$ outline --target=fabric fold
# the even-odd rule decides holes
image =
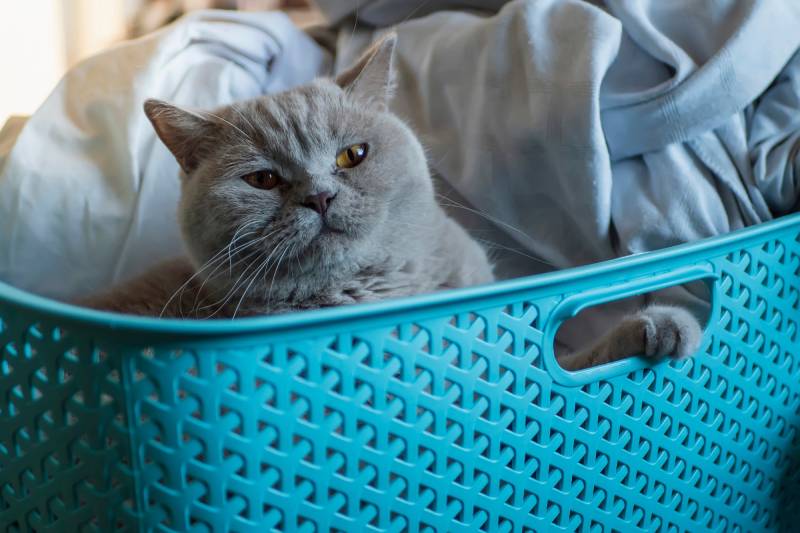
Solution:
[[[428,148],[435,171],[478,210],[502,223],[497,225],[535,257],[562,268],[701,239],[769,220],[797,204],[797,118],[800,114],[795,56],[800,45],[800,4],[778,0],[742,0],[681,2],[604,0],[521,0],[480,3],[494,14],[447,11],[453,3],[433,0],[425,5],[432,15],[396,20],[402,71],[394,109],[416,128]],[[355,28],[351,22],[341,27],[338,56],[352,58],[383,30],[370,27]],[[401,0],[367,0],[358,4],[361,15],[379,6],[399,5]],[[328,0],[321,4],[345,7],[346,1]]]
[[[177,164],[155,135],[141,108],[145,98],[158,98],[186,106],[209,109],[234,101],[303,84],[330,68],[330,57],[282,13],[240,13],[204,10],[187,16],[178,22],[151,35],[112,48],[77,65],[68,72],[41,107],[17,133],[5,129],[0,139],[0,223],[0,279],[21,288],[56,298],[69,298],[94,291],[138,274],[160,260],[183,253],[176,218],[179,185]]]

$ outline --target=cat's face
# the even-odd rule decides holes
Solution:
[[[385,108],[391,85],[392,42],[384,43],[337,81],[323,80],[287,92],[229,106],[210,113],[193,113],[159,102],[149,102],[145,107],[159,134],[181,164],[185,174],[179,218],[190,253],[198,268],[215,261],[232,283],[241,277],[261,286],[264,276],[277,274],[279,263],[308,273],[351,269],[378,256],[388,246],[397,245],[394,236],[408,233],[410,224],[422,222],[434,198],[423,150],[411,131]]]

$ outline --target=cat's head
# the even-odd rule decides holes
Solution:
[[[158,134],[176,158],[183,170],[180,224],[193,262],[200,268],[212,261],[203,274],[223,283],[249,278],[260,285],[264,277],[276,275],[278,262],[301,273],[351,270],[400,245],[411,228],[425,224],[434,196],[424,152],[412,131],[387,109],[393,86],[395,36],[389,36],[374,46],[356,65],[335,79],[322,79],[289,91],[223,107],[212,112],[191,111],[151,99],[144,107]],[[224,265],[212,276],[213,267]]]

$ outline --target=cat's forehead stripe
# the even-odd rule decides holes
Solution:
[[[255,110],[258,118],[266,122],[266,131],[274,131],[280,129],[280,124],[264,101],[257,101]],[[262,128],[263,133],[264,128]]]
[[[301,92],[304,104],[303,108],[304,116],[303,122],[307,125],[303,131],[310,137],[312,142],[317,146],[323,146],[326,140],[330,140],[333,136],[334,132],[326,128],[329,121],[329,117],[336,115],[334,108],[327,99],[324,91],[316,86],[309,86],[306,91]]]
[[[287,124],[289,120],[281,105],[276,104],[263,106],[259,115],[259,119],[263,121],[264,125],[262,131],[264,139],[262,148],[268,149],[273,152],[273,156],[281,156],[288,150],[296,150],[294,137],[287,134]]]
[[[303,110],[305,103],[298,98],[289,104],[294,108],[286,110],[286,134],[292,138],[293,144],[296,148],[296,152],[305,156],[310,155],[312,148],[309,137],[313,130],[313,125],[306,123],[305,129],[309,131],[304,132],[304,126],[301,122],[301,117],[305,118]]]
[[[234,104],[224,115],[234,128],[224,132],[231,143],[240,145],[247,153],[253,150],[266,151],[268,156],[274,160],[303,167],[310,159],[320,156],[336,156],[328,153],[339,149],[339,145],[350,137],[345,132],[353,128],[352,112],[342,98],[342,92],[337,86],[330,84],[317,84],[287,92],[262,97],[243,104]]]

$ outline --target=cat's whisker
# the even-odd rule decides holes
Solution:
[[[268,264],[269,258],[265,259],[254,273],[249,283],[243,292],[237,304],[231,317],[232,319],[236,318],[241,305],[245,299],[249,291],[253,284],[258,278],[261,272]]]
[[[301,268],[297,251],[298,247],[299,249],[299,244],[296,244],[290,253],[290,255],[294,257],[299,269]],[[295,279],[295,273],[291,269],[289,261],[287,264],[289,279],[291,280]]]
[[[170,304],[180,293],[181,296],[185,290],[192,281],[204,271],[216,262],[224,258],[224,254],[229,245],[224,247],[223,247],[199,268],[193,273],[191,277],[184,282],[170,297],[164,305],[159,315],[161,318],[163,315]]]
[[[185,290],[194,279],[201,274],[202,271],[210,267],[215,258],[212,258],[188,278],[168,299],[163,306],[158,317],[162,317],[173,300],[179,295],[181,295],[181,299]],[[224,250],[220,251],[224,253]],[[220,257],[215,259],[221,259]]]
[[[228,275],[231,276],[234,265],[233,256],[240,253],[242,250],[263,239],[258,238],[258,239],[249,240],[243,243],[238,244],[234,247],[230,246],[234,243],[229,244],[227,256],[228,270]],[[220,261],[220,263],[209,276],[206,276],[206,280],[214,274],[225,263]],[[242,235],[241,238],[243,239],[258,232],[253,232]]]
[[[223,247],[208,260],[198,269],[193,274],[184,284],[175,291],[162,309],[161,317],[169,304],[176,296],[180,295],[179,308],[183,317],[183,306],[182,302],[183,294],[190,283],[207,269],[215,264],[217,265],[209,276],[205,277],[199,291],[195,293],[195,301],[192,309],[196,309],[197,299],[209,277],[213,277],[214,273],[224,264],[226,250],[230,258],[231,249],[240,231],[259,222],[258,220],[243,224],[237,229],[228,245]],[[260,241],[257,239],[236,247],[234,252],[238,252]],[[258,232],[254,231],[241,236],[240,238]]]
[[[229,251],[228,257],[229,265],[229,276],[232,276],[233,272],[233,267],[241,262],[241,258],[237,261],[233,263],[233,255],[241,251],[241,247],[233,250]],[[280,228],[264,235],[251,242],[264,242],[268,238],[276,233],[280,231]],[[258,233],[257,229],[254,233]],[[249,233],[245,235],[249,235],[253,233]]]
[[[250,277],[251,268],[261,264],[257,259],[249,265],[246,268],[227,292],[223,298],[211,304],[198,308],[198,311],[216,307],[216,310],[206,318],[211,318],[221,311],[230,300],[236,293],[237,289],[243,284],[242,279],[246,284]],[[266,250],[260,250],[261,254],[265,254]]]
[[[270,259],[273,255],[277,247],[273,251],[262,263],[252,276],[252,278],[242,294],[233,313],[232,318],[235,318],[241,305],[253,284],[258,278],[263,269],[267,274],[270,268],[268,267]],[[286,242],[285,238],[282,242]]]
[[[515,253],[528,259],[554,268],[559,269],[560,267],[554,264],[524,252],[519,249],[500,244],[489,240],[473,236],[473,239],[484,244],[485,245],[490,247]]]
[[[271,300],[271,294],[280,265],[283,259],[290,247],[297,246],[291,243],[287,245],[277,262],[274,271],[272,279],[270,283],[268,296],[267,297],[267,306],[269,307]]]
[[[207,282],[215,277],[217,272],[222,266],[224,263],[220,262],[211,273],[204,277],[203,281],[196,293],[192,308],[196,317],[199,310],[198,306],[204,302],[208,298],[198,301],[198,297],[202,294]],[[249,247],[258,244],[263,243],[269,235],[268,235],[238,246],[234,251],[234,253],[238,253]],[[232,268],[238,265],[257,254],[260,250],[256,249],[257,250],[252,250],[231,264],[229,275],[230,277],[232,274]]]
[[[290,240],[289,239],[294,237],[294,235],[290,236],[292,237],[287,237],[283,239],[279,245],[275,250],[277,253],[281,253],[280,250],[283,249],[283,245],[286,244],[286,249],[291,245],[286,243]],[[272,266],[271,266],[265,271],[264,294],[264,300],[266,301],[267,284],[266,283],[266,276],[268,276]],[[267,307],[269,306],[269,302],[267,302]],[[276,271],[277,274],[277,268]],[[274,275],[273,278],[274,280]]]
[[[257,127],[253,123],[239,108],[239,104],[235,103],[231,105],[231,109],[237,113],[252,129],[254,133],[259,131]]]
[[[355,5],[354,23],[353,28],[351,32],[350,38],[351,42],[356,33],[358,24],[359,9],[360,1],[362,0],[353,0]]]
[[[203,113],[214,118],[227,124],[239,132],[243,136],[241,140],[245,141],[249,141],[250,138],[247,133],[234,124],[220,116],[213,113],[209,111],[203,111]]]
[[[250,265],[248,266],[233,285],[226,295],[226,296],[220,303],[219,301],[209,305],[200,308],[197,310],[202,310],[219,305],[216,311],[209,316],[210,318],[220,311],[236,293],[240,287],[248,282],[250,274],[249,273],[255,264],[261,264],[255,261]],[[285,242],[285,238],[275,246],[269,254],[265,262],[269,262],[276,252],[283,244]],[[243,283],[241,280],[247,273],[247,277]],[[262,253],[266,254],[266,250]]]
[[[480,216],[489,221],[502,226],[519,234],[527,239],[531,237],[522,230],[514,226],[496,218],[480,210],[468,207],[440,193],[436,195],[450,203],[444,203],[440,202],[440,204],[446,207],[450,207],[462,209]]]
[[[302,255],[296,252],[301,251],[301,245],[298,244],[295,250],[293,250],[293,254],[295,261],[297,265],[298,271],[302,273],[302,265],[300,261],[300,255]]]
[[[401,225],[426,231],[430,231],[430,226],[428,226],[406,222],[395,221],[394,224]]]
[[[422,8],[426,6],[429,2],[431,0],[424,0],[424,1],[417,5],[417,7],[410,12],[398,25],[403,23],[407,21],[416,13]]]
[[[245,249],[258,243],[263,242],[267,236],[264,236],[238,244],[233,249],[230,243],[223,251],[227,251],[228,253],[226,257],[218,257],[220,255],[218,254],[208,262],[218,263],[214,270],[209,275],[205,277],[206,281],[209,277],[213,277],[214,273],[224,264],[226,258],[230,261],[231,254],[237,254],[241,252]],[[232,263],[231,267],[237,265],[242,259],[240,259]],[[247,235],[251,235],[258,232],[251,232],[240,237],[243,238]]]
[[[208,281],[222,274],[223,273],[217,274],[217,273],[227,261],[223,261],[221,257],[217,262],[217,266],[209,273],[204,278],[200,288],[200,293]],[[237,259],[237,260],[230,264],[230,268],[226,269],[228,272],[228,277],[232,277],[232,269],[251,257],[260,250],[251,250]],[[245,251],[246,249],[263,242],[264,238],[261,238],[238,245],[233,254],[239,254]]]
[[[452,148],[448,148],[438,159],[435,163],[429,163],[429,166],[433,173],[443,182],[445,181],[438,172],[437,169],[446,158],[450,155],[453,150]]]
[[[227,247],[228,251],[228,255],[229,265],[232,261],[231,253],[231,248],[236,244],[237,239],[246,237],[253,234],[258,232],[258,230],[246,233],[239,238],[239,234],[243,229],[250,227],[260,222],[258,220],[254,220],[241,226],[237,229]]]

